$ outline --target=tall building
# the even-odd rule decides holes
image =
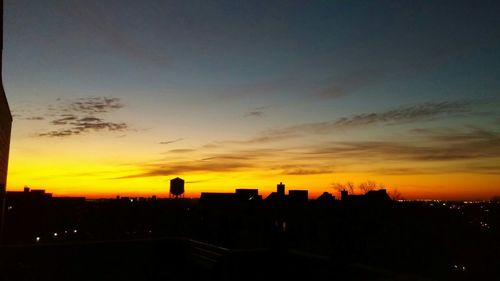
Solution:
[[[12,117],[4,91],[2,79],[2,74],[3,34],[3,0],[0,0],[1,13],[0,24],[0,239],[3,231],[4,215],[4,206],[6,189],[7,179],[8,164],[10,144]]]

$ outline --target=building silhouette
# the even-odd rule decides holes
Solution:
[[[285,186],[281,181],[277,186],[277,192],[278,196],[283,197],[285,194]]]
[[[268,195],[265,200],[270,201],[283,201],[285,198],[286,197],[285,192],[285,183],[284,185],[281,181],[277,186],[276,192],[273,192]]]
[[[386,189],[381,189],[377,190],[371,190],[362,195],[360,194],[348,194],[348,190],[342,190],[341,193],[341,200],[344,202],[355,203],[359,202],[368,203],[382,203],[391,201],[391,199],[387,193]]]
[[[289,190],[288,196],[287,197],[287,201],[297,203],[307,203],[308,201],[308,191],[306,190]]]
[[[268,195],[265,200],[267,201],[276,202],[283,202],[288,201],[286,202],[301,203],[307,203],[308,201],[308,191],[306,190],[289,190],[288,194],[285,193],[285,185],[281,181],[277,186],[276,192],[273,192]]]
[[[223,205],[236,202],[236,194],[234,193],[230,193],[210,192],[201,192],[199,202],[204,205],[206,204],[213,205]]]
[[[320,202],[324,202],[329,203],[333,202],[335,200],[335,196],[328,192],[323,192],[316,200]]]
[[[1,8],[0,29],[0,240],[2,236],[4,221],[4,211],[7,177],[10,143],[11,131],[12,117],[4,90],[2,79],[2,70],[3,62],[2,64],[3,44],[3,0],[1,0],[0,3]]]
[[[21,201],[30,202],[38,202],[52,198],[52,194],[51,193],[47,193],[45,190],[41,189],[30,189],[29,187],[25,186],[23,190],[24,191],[10,191],[6,193],[6,198],[7,198],[9,202],[17,202]]]
[[[258,189],[251,189],[237,188],[234,193],[207,192],[201,192],[200,197],[200,203],[205,204],[222,204],[220,205],[228,204],[237,203],[235,202],[262,201],[262,196],[258,194]]]
[[[235,194],[238,199],[244,201],[260,200],[262,199],[260,195],[258,193],[258,189],[244,189],[240,188],[235,190]]]

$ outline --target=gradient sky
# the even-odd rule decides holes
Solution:
[[[169,179],[178,175],[185,179],[188,196],[197,196],[200,191],[231,191],[238,187],[257,187],[266,195],[282,180],[288,188],[308,189],[313,197],[324,191],[335,192],[334,183],[373,181],[384,184],[389,190],[397,190],[406,198],[487,198],[500,193],[500,3],[495,1],[209,1],[5,0],[3,81],[14,118],[11,146],[8,190],[20,190],[25,185],[61,195],[82,195],[93,197],[124,195],[150,195],[167,196]]]

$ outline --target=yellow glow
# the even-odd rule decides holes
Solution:
[[[390,176],[367,173],[339,173],[308,175],[279,175],[272,171],[260,169],[231,172],[195,172],[179,175],[186,180],[186,197],[198,197],[200,192],[233,192],[235,188],[259,188],[260,194],[265,196],[276,189],[276,184],[281,181],[286,184],[287,189],[308,189],[312,199],[325,191],[338,195],[336,190],[332,188],[332,183],[337,182],[343,183],[350,181],[357,183],[369,180],[384,184],[390,190],[396,189],[407,199],[424,198],[462,199],[467,198],[487,199],[497,194],[500,175],[455,174]],[[117,195],[142,196],[156,195],[160,197],[168,197],[169,179],[175,175],[122,179],[116,179],[124,175],[141,173],[142,171],[130,165],[107,163],[99,164],[88,159],[75,159],[62,154],[57,161],[48,161],[37,158],[29,159],[19,159],[12,157],[9,174],[9,190],[20,190],[26,185],[35,188],[42,188],[58,196],[113,197]],[[479,191],[475,186],[482,186]]]
[[[178,176],[186,179],[186,197],[198,197],[201,191],[220,192],[233,192],[235,188],[259,188],[260,194],[264,196],[276,190],[276,183],[284,182],[287,189],[307,189],[312,199],[326,191],[338,196],[338,191],[332,188],[332,183],[344,183],[348,181],[358,183],[371,180],[385,185],[389,191],[397,189],[404,198],[413,199],[421,198],[440,199],[487,199],[499,194],[500,175],[470,172],[454,173],[447,170],[450,164],[460,167],[461,162],[421,162],[397,161],[382,163],[345,158],[332,160],[323,158],[314,159],[298,154],[269,154],[265,151],[255,156],[257,160],[249,160],[245,165],[232,167],[241,163],[237,161],[239,153],[246,157],[249,152],[229,145],[217,149],[197,150],[181,153],[171,150],[184,148],[189,145],[163,147],[140,135],[134,135],[127,138],[104,138],[97,136],[76,137],[70,140],[53,138],[13,138],[11,149],[8,183],[8,190],[21,190],[25,185],[35,188],[41,188],[58,196],[112,197],[118,195],[168,197],[169,179]],[[179,168],[162,176],[126,177],[147,173],[155,169],[170,169],[176,167]],[[208,155],[228,154],[227,150],[235,152],[234,158],[205,160]],[[386,172],[411,167],[417,172],[399,174]],[[300,172],[286,172],[288,166]],[[498,159],[490,159],[488,164],[494,165]],[[418,171],[427,171],[419,175]],[[199,141],[204,144],[210,141]],[[190,147],[201,147],[195,144]],[[216,165],[225,164],[220,168]]]

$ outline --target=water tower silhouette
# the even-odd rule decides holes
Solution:
[[[170,192],[169,197],[172,198],[183,198],[184,196],[184,180],[178,177],[175,178],[170,180]]]

